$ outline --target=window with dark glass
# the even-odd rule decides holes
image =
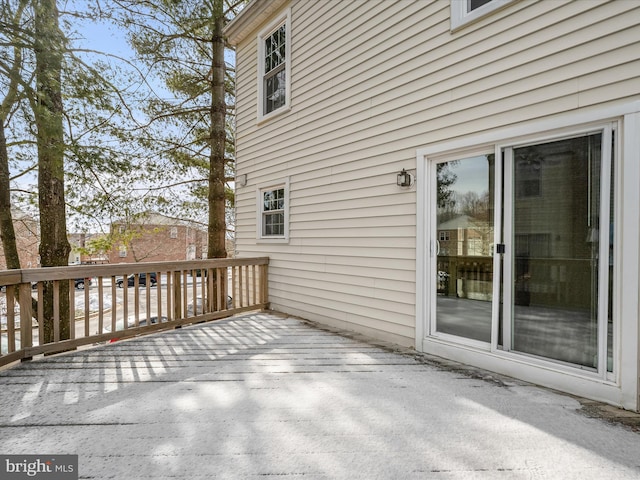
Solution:
[[[466,11],[470,12],[475,10],[487,4],[494,0],[468,0],[468,7],[467,5],[468,10]]]
[[[286,24],[283,24],[264,40],[264,91],[264,114],[267,114],[285,105],[286,101]]]
[[[602,254],[609,251],[610,236],[602,233],[612,230],[613,213],[603,223],[603,213],[606,208],[613,212],[609,203],[604,204],[601,193],[605,192],[610,197],[611,184],[603,185],[603,134],[601,132],[513,149],[514,194],[512,198],[513,212],[512,216],[514,249],[513,262],[511,346],[512,350],[591,368],[598,368],[600,354],[606,354],[606,349],[600,349],[601,324],[608,319],[601,314],[600,304],[609,302],[606,282],[601,282],[601,277],[612,274],[606,268],[610,262],[602,260]],[[537,187],[533,189],[531,181],[532,172],[536,172]]]
[[[262,207],[263,213],[262,232],[263,236],[285,236],[284,210],[285,206],[285,188],[278,188],[271,190],[263,191],[262,196],[263,203]]]
[[[515,0],[450,0],[451,12],[451,27],[452,31],[456,30],[468,24],[490,15],[494,12],[514,1]]]

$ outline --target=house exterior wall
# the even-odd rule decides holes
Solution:
[[[422,299],[421,267],[428,249],[423,236],[424,202],[429,193],[423,190],[425,158],[441,145],[454,149],[483,142],[492,147],[511,128],[525,133],[528,125],[570,128],[591,117],[640,101],[640,5],[636,0],[600,1],[513,1],[474,22],[452,31],[450,2],[369,0],[341,1],[294,0],[278,3],[279,9],[229,29],[231,41],[237,44],[237,147],[237,174],[247,176],[247,183],[236,190],[236,252],[238,256],[270,256],[269,292],[272,309],[423,349],[421,322],[427,308]],[[258,122],[258,33],[289,8],[291,21],[291,104],[287,112]],[[265,243],[257,238],[257,188],[287,179],[289,238],[283,243]],[[396,174],[404,168],[417,175],[417,183],[407,189],[396,186]],[[626,346],[627,362],[637,361],[637,324],[634,341]],[[246,18],[262,8],[259,1],[247,7]],[[638,262],[631,266],[631,277],[637,278]],[[630,144],[625,162],[637,148]],[[637,397],[620,403],[637,404]],[[637,366],[631,375],[637,384]]]

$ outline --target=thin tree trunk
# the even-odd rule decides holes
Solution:
[[[11,210],[10,187],[10,178],[8,162],[8,152],[4,125],[0,119],[0,238],[2,245],[7,269],[20,269],[21,265],[17,245],[14,225]],[[37,316],[37,300],[32,298],[32,311],[35,319]],[[16,290],[18,300],[21,298],[18,290]]]
[[[20,260],[17,247],[15,231],[11,209],[9,155],[6,140],[5,127],[4,123],[7,119],[14,104],[18,101],[19,93],[18,93],[23,56],[22,55],[22,46],[14,35],[15,43],[13,47],[14,56],[11,69],[8,77],[10,81],[0,108],[0,240],[2,244],[6,269],[21,269]],[[19,24],[28,2],[23,0],[17,6],[13,20],[15,25]]]
[[[37,99],[35,113],[37,130],[38,168],[38,183],[41,239],[39,251],[43,267],[68,265],[68,259],[71,248],[67,237],[64,186],[64,147],[63,110],[61,87],[61,73],[65,39],[58,25],[58,12],[55,0],[36,0],[34,4],[36,43],[35,48]],[[54,342],[53,315],[53,283],[47,282],[44,289],[44,343]],[[60,339],[70,339],[69,306],[69,282],[61,282],[59,302],[60,308]]]
[[[212,70],[211,89],[212,99],[210,116],[211,120],[211,144],[208,200],[209,208],[208,237],[208,258],[223,258],[227,256],[226,247],[225,189],[225,150],[226,134],[225,123],[226,113],[225,90],[225,69],[224,50],[225,44],[223,36],[224,18],[223,0],[214,0],[212,44]]]
[[[20,262],[17,248],[16,239],[11,210],[10,187],[8,159],[8,155],[4,125],[0,119],[0,237],[2,244],[7,269],[20,269]]]

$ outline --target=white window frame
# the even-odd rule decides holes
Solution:
[[[454,31],[468,24],[478,20],[501,8],[515,0],[492,0],[486,4],[473,10],[470,10],[470,4],[469,0],[451,0],[450,6],[451,10],[451,31]]]
[[[178,237],[178,228],[174,226],[172,227],[170,227],[170,238],[173,239],[177,239]]]
[[[257,110],[257,118],[259,123],[287,112],[291,110],[291,10],[287,9],[284,13],[277,18],[258,34],[257,38],[258,54],[258,76],[257,81],[258,87]],[[265,113],[264,83],[265,71],[264,47],[266,39],[284,24],[286,32],[285,57],[285,86],[286,90],[285,95],[285,104],[269,113]]]
[[[289,239],[289,212],[290,196],[289,179],[286,178],[265,184],[259,185],[256,191],[256,210],[257,214],[256,221],[256,236],[258,243],[288,243]],[[283,210],[284,218],[284,235],[264,235],[263,231],[264,225],[264,211],[263,194],[265,191],[284,189],[284,206]]]

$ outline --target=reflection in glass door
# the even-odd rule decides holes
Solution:
[[[489,343],[491,339],[493,284],[494,198],[494,155],[490,154],[435,164],[436,225],[434,241],[437,267],[433,272],[436,277],[435,328],[437,332]]]
[[[606,334],[607,308],[610,230],[609,209],[609,175],[602,163],[603,134],[598,133],[568,139],[506,150],[512,177],[509,207],[510,213],[505,225],[508,230],[507,243],[511,245],[510,255],[511,281],[511,321],[506,329],[505,343],[511,350],[596,369],[604,370],[599,363],[599,348]]]

